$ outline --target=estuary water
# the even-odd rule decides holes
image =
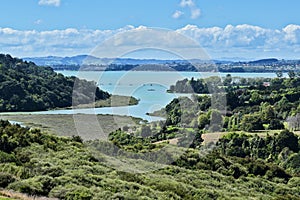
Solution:
[[[115,95],[121,95],[132,96],[140,100],[138,105],[130,106],[102,108],[77,109],[55,110],[36,112],[30,112],[30,114],[75,114],[79,113],[90,114],[104,114],[123,115],[137,117],[150,121],[156,121],[162,118],[149,116],[145,113],[150,113],[156,110],[158,110],[164,107],[175,98],[182,96],[191,96],[186,94],[177,94],[167,93],[166,91],[171,85],[176,83],[176,81],[186,78],[190,78],[194,77],[195,79],[213,76],[225,77],[228,73],[218,73],[196,72],[164,72],[142,71],[79,71],[81,72],[73,71],[55,71],[66,76],[74,76],[91,81],[95,81],[101,89]],[[234,77],[240,77],[249,78],[260,77],[271,78],[276,77],[276,73],[229,73]]]

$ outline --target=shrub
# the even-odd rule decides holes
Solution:
[[[83,186],[73,185],[75,184],[68,184],[70,185],[62,186],[58,186],[52,189],[49,194],[50,197],[53,197],[61,199],[70,200],[88,200],[92,199],[93,195],[91,191],[87,188]]]
[[[0,172],[0,187],[4,188],[8,186],[9,184],[14,182],[16,180],[13,175],[12,175],[8,173],[6,173]]]
[[[1,151],[0,152],[0,163],[15,162],[17,162],[17,160],[13,154],[9,154],[5,152]]]
[[[12,189],[19,192],[28,194],[33,195],[38,195],[43,194],[43,187],[42,183],[38,182],[35,181],[31,179],[26,179],[28,180],[23,180],[11,183],[12,184],[8,185],[8,189]]]

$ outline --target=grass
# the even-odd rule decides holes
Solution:
[[[0,196],[0,200],[10,200],[12,198],[8,198],[6,197]]]
[[[110,107],[128,106],[135,105],[137,105],[139,101],[135,98],[130,96],[113,95],[108,99],[104,100],[100,100],[90,104],[81,104],[77,106],[71,107],[67,108],[69,109],[76,108],[93,108]]]
[[[83,139],[87,140],[98,139],[103,137],[106,138],[109,133],[125,126],[134,126],[142,121],[141,119],[125,116],[101,115],[75,114],[73,115],[54,115],[22,114],[17,115],[0,115],[0,119],[13,121],[20,122],[24,125],[33,128],[38,128],[44,131],[55,134],[61,136],[67,136],[80,135]]]
[[[101,115],[87,115],[83,114],[65,115],[61,114],[51,115],[27,114],[11,114],[7,115],[0,115],[0,119],[14,121],[22,123],[22,124],[31,128],[37,128],[47,132],[55,134],[61,136],[69,136],[78,135],[78,134],[87,140],[98,139],[109,134],[109,133],[125,126],[132,126],[141,122],[141,119],[125,116]],[[114,107],[136,105],[140,102],[136,98],[127,96],[114,95],[109,98],[110,99],[97,101],[91,104],[82,104],[73,108],[87,108],[110,107]],[[67,109],[72,109],[72,107],[68,107]],[[79,128],[82,131],[78,131]]]

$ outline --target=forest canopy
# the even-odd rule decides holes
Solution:
[[[36,65],[32,62],[27,62],[17,58],[13,58],[9,55],[0,54],[0,112],[15,111],[34,111],[51,109],[59,107],[67,107],[72,106],[72,96],[75,95],[76,100],[73,104],[79,104],[90,103],[91,101],[109,99],[110,94],[101,90],[97,87],[96,83],[84,80],[80,80],[75,77],[66,77],[61,74],[57,73],[50,67],[41,67]],[[76,84],[77,92],[73,93],[74,84]]]

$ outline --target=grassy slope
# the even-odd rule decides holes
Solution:
[[[122,159],[122,152],[120,157],[115,157],[105,156],[102,152],[96,151],[92,148],[87,148],[86,145],[64,138],[49,135],[45,135],[41,141],[22,148],[17,148],[14,153],[17,157],[23,160],[18,166],[12,162],[2,163],[0,165],[1,172],[12,174],[18,181],[11,184],[6,188],[24,192],[28,191],[32,194],[42,194],[60,198],[75,199],[76,194],[79,199],[275,199],[296,199],[300,197],[299,178],[290,179],[287,183],[280,179],[270,180],[266,178],[257,176],[242,176],[237,179],[230,175],[226,175],[220,171],[214,171],[206,169],[205,163],[200,162],[191,169],[171,165],[158,169],[151,169],[149,163],[143,162],[139,160],[128,158]],[[145,173],[133,173],[121,171],[123,164],[128,166],[131,171],[139,167],[146,169]],[[192,150],[194,156],[189,156],[187,161],[192,163],[195,155],[198,157],[200,152]],[[116,160],[115,167],[111,167],[112,160]],[[231,168],[226,171],[231,174]],[[46,188],[48,193],[43,193]],[[114,149],[106,148],[110,151]]]
[[[86,191],[86,195],[92,196],[93,199],[194,199],[272,199],[280,197],[281,194],[290,194],[299,195],[299,187],[296,187],[291,184],[277,183],[262,178],[254,177],[243,177],[236,179],[230,176],[225,176],[219,173],[208,170],[195,169],[193,170],[185,169],[180,167],[172,166],[144,173],[129,173],[120,171],[106,166],[107,161],[115,158],[105,157],[99,153],[99,158],[95,153],[94,156],[100,161],[91,160],[91,155],[86,149],[79,146],[69,144],[65,146],[60,146],[59,150],[46,149],[45,146],[35,144],[31,147],[25,148],[21,151],[31,157],[30,166],[37,171],[36,177],[28,178],[29,183],[33,183],[42,178],[41,174],[51,172],[55,169],[63,169],[63,172],[58,176],[50,179],[52,183],[59,184],[50,191],[50,196],[60,197],[58,195],[65,195],[64,191],[70,192],[75,190]],[[136,162],[136,160],[131,161],[127,158],[127,163],[132,162]]]

